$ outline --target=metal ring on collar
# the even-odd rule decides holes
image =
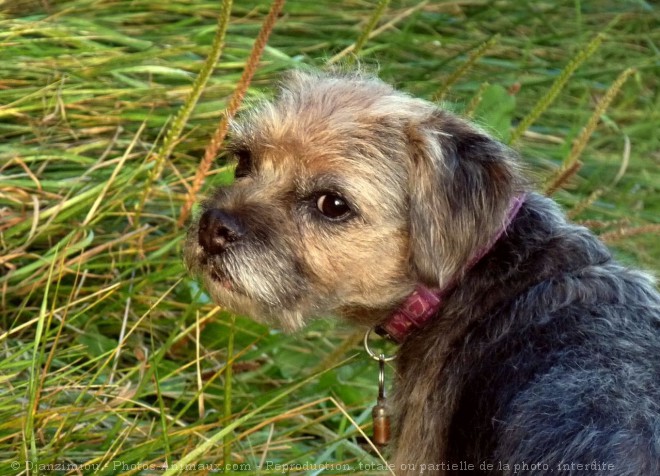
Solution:
[[[394,360],[396,357],[396,355],[386,356],[383,354],[377,354],[370,349],[368,342],[370,335],[374,328],[369,328],[365,334],[363,344],[364,342],[364,347],[369,356],[373,359],[377,361],[383,361],[388,362]]]

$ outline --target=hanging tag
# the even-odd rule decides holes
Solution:
[[[378,356],[369,346],[369,337],[373,329],[369,329],[365,334],[364,339],[364,347],[369,356],[373,359],[379,361],[378,394],[377,402],[372,411],[373,427],[373,433],[372,440],[374,444],[380,447],[387,445],[390,441],[391,435],[390,416],[386,401],[385,390],[385,362],[394,360],[396,356],[386,356],[381,352]]]
[[[384,380],[384,372],[385,358],[384,354],[380,354],[378,359],[379,361],[379,390],[377,402],[372,411],[373,425],[373,442],[378,446],[384,446],[388,444],[390,440],[390,416],[386,404]]]

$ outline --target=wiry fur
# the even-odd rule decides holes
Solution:
[[[410,461],[449,461],[492,462],[494,470],[485,474],[500,474],[499,467],[539,463],[544,465],[520,474],[557,474],[561,464],[609,463],[614,469],[605,470],[573,469],[573,474],[660,475],[660,359],[656,358],[660,335],[660,299],[648,275],[627,269],[613,261],[607,249],[587,229],[567,223],[553,201],[531,194],[504,237],[459,283],[439,315],[425,330],[411,335],[401,347],[395,406],[402,424],[397,455],[398,464]]]
[[[293,73],[285,82],[278,97],[236,122],[231,146],[239,156],[250,156],[243,165],[245,176],[205,201],[202,210],[220,209],[240,222],[246,234],[221,253],[211,254],[201,247],[197,221],[191,227],[185,249],[186,264],[201,277],[217,303],[297,330],[309,317],[336,315],[367,325],[380,324],[418,284],[439,288],[452,285],[443,307],[425,328],[412,333],[400,347],[393,408],[396,414],[394,464],[399,474],[565,474],[660,475],[660,298],[650,277],[617,264],[602,243],[585,228],[568,223],[553,201],[531,192],[505,234],[475,266],[466,271],[466,264],[501,227],[511,198],[528,189],[518,169],[515,154],[473,126],[427,102],[407,96],[377,80],[357,75],[340,76]],[[330,222],[314,214],[314,197],[326,190],[339,191],[355,211],[350,221]]]

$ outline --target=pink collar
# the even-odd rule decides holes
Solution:
[[[381,335],[386,336],[398,343],[402,343],[412,330],[422,328],[440,309],[446,295],[454,286],[454,279],[442,289],[432,290],[420,284],[416,288],[399,309],[394,312],[386,322],[376,328],[376,332]],[[466,272],[479,262],[491,249],[504,233],[519,211],[526,197],[524,193],[513,198],[510,203],[502,226],[486,245],[478,250],[468,262],[463,271]]]

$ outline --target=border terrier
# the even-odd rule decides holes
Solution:
[[[313,317],[337,316],[377,330],[398,342],[396,380],[391,405],[395,419],[392,464],[398,474],[602,474],[638,476],[660,475],[660,297],[651,276],[618,264],[604,245],[585,228],[568,222],[554,201],[530,190],[515,153],[480,129],[427,101],[415,99],[363,73],[336,74],[293,72],[285,78],[276,98],[253,109],[233,124],[229,149],[238,160],[233,185],[215,190],[201,205],[201,212],[189,229],[184,253],[187,267],[202,280],[215,303],[295,331]]]

